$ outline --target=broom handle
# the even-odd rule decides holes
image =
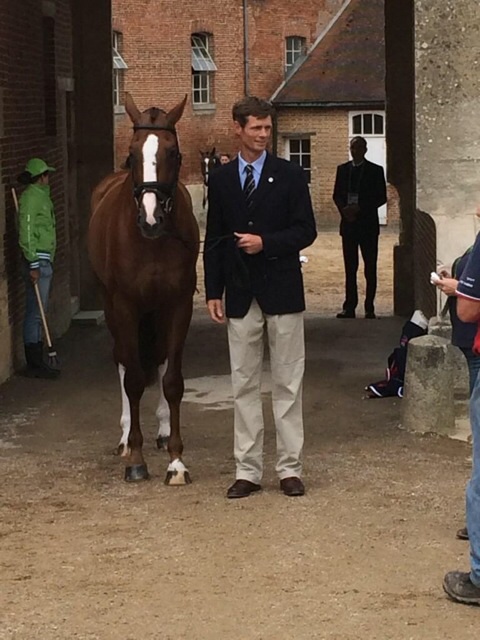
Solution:
[[[38,282],[34,282],[33,284],[39,308],[43,326],[48,347],[50,350],[52,347],[52,343],[48,326],[43,305],[41,298],[39,289]],[[15,188],[12,187],[11,191],[17,215],[19,214],[19,206],[18,199]]]
[[[52,344],[45,314],[43,304],[42,302],[38,285],[38,281],[33,284],[38,304],[41,316],[43,326],[48,347],[50,349],[52,348]]]

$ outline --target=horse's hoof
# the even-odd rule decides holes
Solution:
[[[180,486],[187,485],[192,483],[189,472],[186,470],[168,470],[165,481],[165,485],[172,486]]]
[[[147,480],[150,478],[146,464],[140,464],[136,465],[133,465],[125,468],[125,476],[124,478],[126,482],[135,482]]]
[[[121,443],[114,449],[113,454],[113,455],[118,456],[122,456],[124,449],[124,445],[125,444]]]
[[[167,450],[167,448],[169,437],[167,436],[158,436],[156,440],[157,448],[160,450]]]

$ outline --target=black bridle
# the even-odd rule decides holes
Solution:
[[[134,132],[141,130],[162,130],[170,132],[175,136],[177,151],[177,163],[174,181],[169,183],[163,183],[156,181],[147,181],[137,184],[134,183],[134,197],[139,205],[142,198],[145,193],[154,193],[164,208],[173,208],[175,191],[178,181],[181,164],[182,160],[182,156],[179,149],[177,133],[175,128],[167,125],[145,124],[146,125],[135,124],[133,127]]]

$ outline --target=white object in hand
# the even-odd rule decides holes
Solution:
[[[439,276],[439,274],[435,272],[431,272],[430,276],[430,280],[431,284],[435,284],[441,281],[441,276]]]

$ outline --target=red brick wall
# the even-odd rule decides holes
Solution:
[[[236,151],[231,124],[231,105],[244,95],[243,0],[210,0],[206,3],[195,0],[139,0],[113,0],[113,27],[123,34],[123,54],[129,68],[125,73],[125,89],[131,93],[141,110],[155,105],[169,110],[187,94],[189,98],[183,117],[178,126],[183,158],[182,177],[186,183],[201,182],[199,150],[213,147],[231,153]],[[284,79],[284,44],[286,35],[304,36],[309,47],[340,5],[340,0],[304,0],[301,4],[301,12],[292,0],[248,0],[249,76],[249,93],[269,98]],[[201,31],[207,32],[213,35],[214,57],[218,70],[215,74],[215,111],[209,113],[194,111],[191,102],[191,67],[190,34]],[[116,115],[116,156],[118,165],[126,155],[131,132],[127,116]]]
[[[3,236],[3,270],[0,276],[3,282],[7,281],[8,301],[8,319],[13,328],[14,353],[20,354],[22,338],[21,333],[24,299],[24,291],[19,269],[20,261],[14,219],[14,209],[10,188],[16,185],[16,176],[22,171],[26,161],[31,156],[41,156],[58,169],[51,181],[57,219],[58,245],[58,255],[55,264],[55,278],[52,296],[53,309],[69,304],[69,276],[67,242],[68,227],[66,223],[63,191],[65,146],[62,96],[57,87],[57,136],[46,136],[45,121],[42,10],[43,4],[38,0],[0,0],[0,118],[3,123],[0,147],[1,181],[5,200],[0,207],[0,215],[5,215],[5,232]],[[72,76],[70,0],[57,0],[48,6],[55,6],[55,38],[56,76]]]

